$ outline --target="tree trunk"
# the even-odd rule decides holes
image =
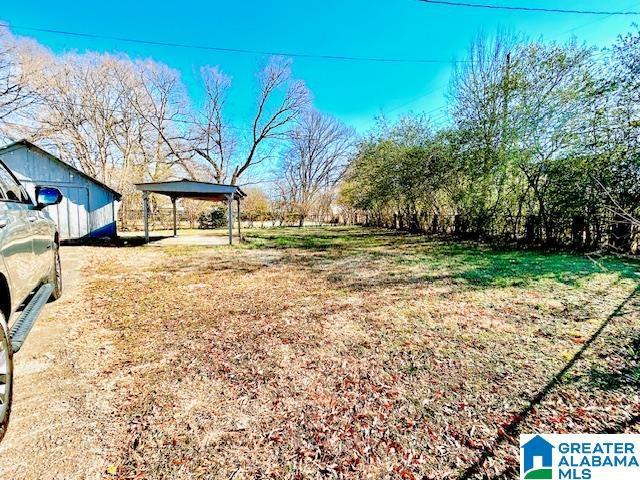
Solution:
[[[535,244],[537,240],[539,240],[538,236],[539,224],[539,218],[534,215],[529,215],[526,217],[525,228],[525,242],[530,245]]]
[[[617,249],[623,251],[628,251],[631,246],[631,225],[628,220],[617,214],[613,217],[613,223],[611,229],[611,239],[610,243]]]
[[[438,233],[439,227],[439,218],[438,214],[434,214],[432,217],[431,232],[435,234]]]
[[[572,243],[575,248],[582,248],[584,240],[585,220],[583,215],[574,215],[572,219],[572,225],[571,229]]]

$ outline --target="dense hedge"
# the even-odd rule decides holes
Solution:
[[[640,204],[640,34],[634,33],[620,39],[611,49],[600,53],[582,46],[524,42],[506,38],[478,42],[471,50],[469,59],[453,78],[449,127],[438,130],[431,119],[415,114],[391,124],[382,120],[377,130],[362,142],[357,155],[351,163],[340,194],[345,205],[360,212],[360,218],[365,224],[410,230],[454,234],[467,237],[586,248],[610,247],[623,251],[637,251]]]

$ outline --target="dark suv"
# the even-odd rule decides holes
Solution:
[[[61,272],[59,252],[59,237],[56,225],[42,208],[61,202],[62,196],[57,189],[49,187],[36,187],[35,202],[29,197],[26,191],[9,169],[0,161],[0,369],[0,440],[4,436],[9,422],[12,398],[13,374],[13,354],[19,350],[43,307],[50,298],[55,299],[60,298],[62,291]]]

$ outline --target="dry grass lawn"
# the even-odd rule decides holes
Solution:
[[[640,432],[640,299],[638,265],[612,258],[493,250],[486,247],[437,241],[425,237],[351,228],[258,229],[248,232],[251,242],[240,247],[202,248],[198,247],[94,249],[84,292],[90,323],[112,332],[111,359],[100,366],[98,375],[112,392],[111,413],[96,424],[106,423],[105,478],[404,478],[514,478],[518,467],[517,434],[532,432]]]

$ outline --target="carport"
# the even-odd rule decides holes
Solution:
[[[136,188],[142,192],[145,242],[149,243],[149,194],[153,193],[167,196],[171,198],[173,213],[173,237],[177,236],[177,225],[176,202],[177,198],[188,198],[192,199],[227,203],[228,215],[228,236],[229,244],[233,244],[233,203],[235,199],[237,207],[237,225],[239,238],[241,238],[240,202],[246,195],[238,186],[186,180],[154,182],[136,184]]]

